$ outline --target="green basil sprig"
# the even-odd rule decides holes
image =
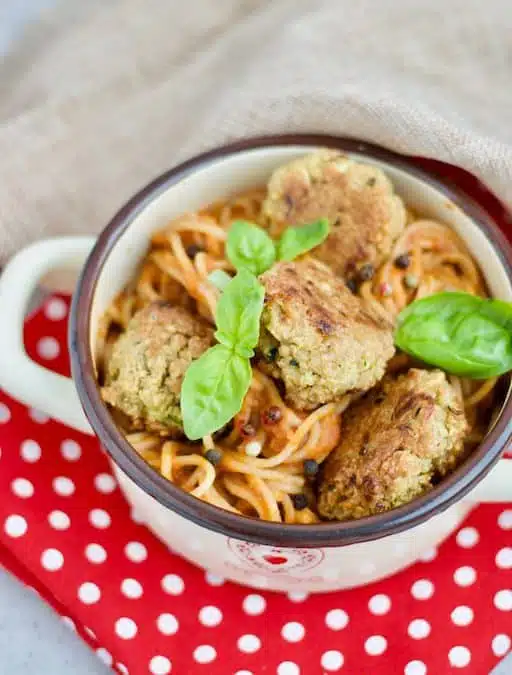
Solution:
[[[259,324],[263,307],[264,291],[263,287],[251,272],[243,269],[226,285],[218,303],[215,317],[217,329],[215,336],[219,343],[202,354],[200,358],[192,362],[186,372],[181,391],[181,409],[185,434],[190,440],[197,440],[216,431],[226,424],[240,410],[245,396],[250,386],[252,374],[250,361],[259,338]]]
[[[228,233],[226,248],[227,256],[237,270],[247,269],[257,276],[269,269],[276,260],[290,261],[321,244],[329,234],[329,223],[325,217],[312,223],[296,227],[292,226],[285,230],[278,242],[274,242],[266,232],[255,224],[240,220],[233,222]]]
[[[399,314],[395,336],[395,344],[405,352],[429,364],[437,366],[452,374],[475,379],[483,379],[500,375],[512,369],[512,303],[491,299],[485,299],[462,292],[443,292],[413,302]]]

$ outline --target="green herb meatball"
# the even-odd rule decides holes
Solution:
[[[434,483],[454,468],[461,457],[467,425],[461,397],[442,371],[412,369],[395,379],[389,377],[344,413],[342,421],[341,443],[325,462],[323,476],[319,489],[318,509],[323,518],[341,520],[359,518],[391,509],[404,504],[431,488]]]
[[[267,197],[263,206],[263,212],[270,224],[271,233],[275,236],[280,234],[286,226],[309,223],[324,217],[328,219],[331,228],[329,236],[315,251],[315,256],[327,264],[336,274],[347,278],[352,276],[364,265],[379,266],[390,253],[393,244],[405,227],[406,213],[403,202],[394,192],[391,182],[379,168],[355,161],[336,151],[330,150],[321,150],[282,166],[273,173],[268,184]]]
[[[366,391],[383,377],[387,362],[394,354],[392,327],[379,315],[375,315],[365,303],[349,291],[342,280],[334,276],[327,266],[313,259],[304,259],[298,262],[279,263],[260,277],[265,289],[265,301],[262,317],[259,348],[262,366],[273,376],[283,380],[288,401],[298,409],[311,410],[325,403],[338,400],[346,393]]]
[[[102,393],[105,401],[128,416],[136,427],[144,424],[148,428],[177,434],[181,432],[180,390],[185,373],[191,362],[199,357],[213,342],[213,330],[206,322],[193,316],[181,307],[153,304],[137,312],[131,320],[125,333],[121,335],[115,344],[107,364],[106,383]]]

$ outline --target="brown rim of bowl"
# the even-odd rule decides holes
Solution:
[[[512,250],[504,235],[486,211],[462,191],[445,185],[398,154],[374,145],[352,139],[316,134],[301,134],[258,137],[235,142],[199,155],[162,174],[139,192],[116,214],[101,234],[85,265],[73,299],[69,334],[72,374],[85,412],[102,445],[116,464],[133,482],[163,505],[196,524],[228,536],[268,545],[305,547],[340,546],[376,539],[411,528],[442,512],[470,491],[488,472],[496,462],[512,435],[512,396],[508,399],[492,431],[462,465],[429,492],[405,505],[380,514],[351,521],[304,525],[275,523],[237,515],[195,498],[174,485],[150,467],[132,448],[115,425],[107,408],[102,401],[95,377],[89,342],[90,308],[98,277],[112,249],[121,235],[135,218],[155,197],[193,172],[224,157],[258,148],[293,145],[327,146],[380,160],[410,173],[437,189],[469,215],[485,234],[505,268],[508,279],[512,284]]]

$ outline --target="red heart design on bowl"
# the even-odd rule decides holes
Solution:
[[[272,565],[281,565],[287,562],[287,558],[282,556],[274,555],[265,555],[263,557],[265,561]]]

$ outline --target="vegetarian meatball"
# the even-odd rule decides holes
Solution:
[[[381,169],[355,161],[336,151],[320,150],[279,168],[273,173],[268,184],[267,197],[263,206],[263,213],[270,222],[270,232],[275,236],[279,235],[286,226],[307,224],[325,216],[329,221],[330,233],[325,242],[315,250],[315,256],[322,260],[337,274],[346,278],[354,275],[358,268],[366,264],[378,267],[389,254],[393,244],[405,227],[406,213],[402,200],[394,192],[391,182]]]
[[[191,362],[199,357],[213,343],[213,331],[210,326],[184,309],[163,304],[153,304],[137,312],[129,322],[126,332],[122,334],[114,345],[111,356],[107,363],[106,384],[102,392],[104,400],[127,415],[136,426],[144,425],[155,430],[165,430],[174,434],[181,433],[180,390],[185,373]]]
[[[318,510],[322,516],[329,519],[345,520],[375,514],[404,504],[431,488],[434,483],[454,468],[461,457],[467,426],[462,399],[441,370],[431,371],[412,369],[395,379],[387,378],[376,388],[349,408],[342,418],[342,442],[325,461],[323,477],[319,490]]]
[[[298,409],[311,410],[325,403],[338,400],[347,392],[366,391],[383,377],[387,361],[393,356],[394,350],[391,326],[382,316],[374,314],[361,299],[353,295],[340,280],[324,264],[310,258],[295,262],[277,264],[259,278],[265,287],[265,298],[260,335],[259,351],[262,356],[262,365],[272,376],[283,380],[287,399]]]

